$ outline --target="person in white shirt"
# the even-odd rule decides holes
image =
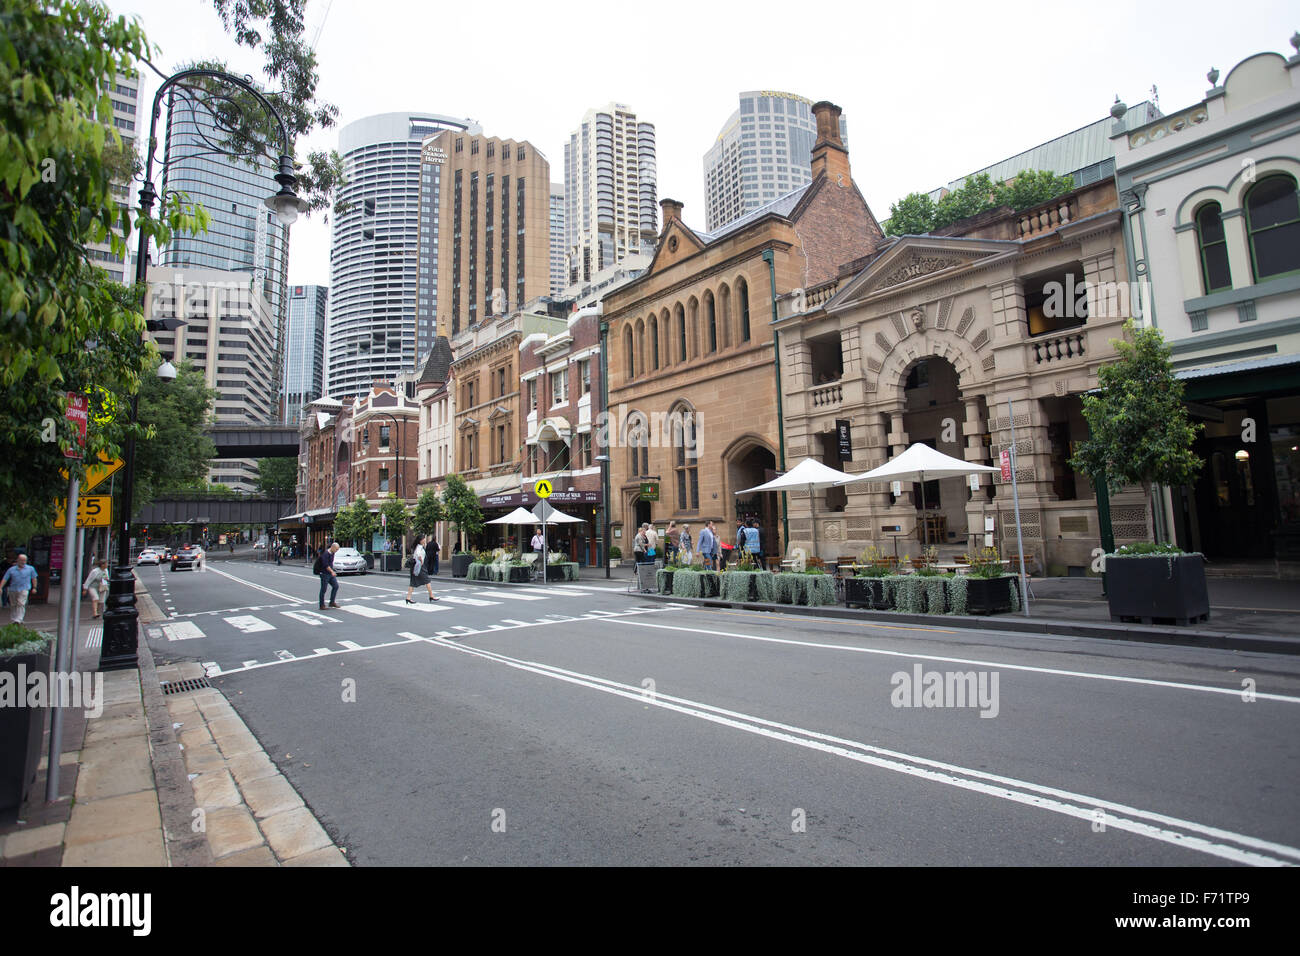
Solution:
[[[540,526],[535,529],[535,533],[531,540],[531,545],[533,552],[540,554],[543,550],[544,546],[544,540]]]
[[[92,617],[97,619],[100,615],[100,604],[105,604],[110,585],[107,559],[101,558],[90,572],[83,585],[84,591],[90,598],[92,602]]]
[[[427,535],[422,534],[418,538],[413,553],[413,562],[411,570],[406,602],[413,604],[412,595],[414,588],[422,586],[427,589],[429,599],[431,603],[438,600],[433,592],[426,566],[426,553],[425,544],[428,539]]]

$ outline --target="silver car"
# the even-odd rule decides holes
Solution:
[[[333,568],[337,574],[365,574],[367,570],[367,561],[355,548],[341,547],[334,555]]]

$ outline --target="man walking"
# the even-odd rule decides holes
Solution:
[[[763,556],[760,532],[756,520],[751,519],[748,526],[744,531],[744,550],[749,553],[756,566],[761,569]]]
[[[714,530],[714,522],[710,520],[706,524],[700,535],[698,546],[702,561],[703,568],[707,570],[717,570],[715,555],[718,545],[716,534]]]
[[[320,553],[313,567],[313,571],[320,576],[319,609],[326,610],[325,595],[327,586],[331,589],[329,607],[337,608],[336,598],[339,586],[337,573],[333,569],[334,557],[340,546],[336,541]]]
[[[16,558],[16,562],[6,570],[0,584],[8,590],[11,607],[11,622],[23,624],[30,592],[35,588],[37,577],[35,568],[27,564],[27,556],[20,552]]]

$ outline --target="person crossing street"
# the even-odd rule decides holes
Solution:
[[[336,541],[319,554],[313,567],[313,572],[320,576],[319,609],[326,610],[325,596],[327,585],[331,591],[328,607],[333,608],[339,607],[336,601],[339,585],[338,576],[333,567],[334,557],[340,546]]]

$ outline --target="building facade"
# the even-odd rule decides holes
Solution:
[[[816,132],[811,100],[789,93],[774,91],[747,91],[739,94],[739,107],[727,120],[713,145],[704,157],[704,179],[707,229],[713,231],[811,181],[810,156]],[[847,121],[840,115],[840,139],[847,146]]]
[[[107,90],[112,106],[112,126],[121,139],[124,150],[132,157],[137,156],[140,131],[137,124],[145,122],[145,107],[140,76],[136,74],[116,74]],[[105,241],[87,243],[90,261],[108,272],[117,280],[127,284],[134,283],[135,257],[129,241],[125,255],[115,255],[106,236]],[[127,208],[132,202],[131,189],[132,183],[129,179],[112,182],[111,189],[119,208]],[[120,235],[120,229],[113,229],[114,233]]]
[[[351,500],[363,496],[376,511],[391,494],[412,506],[418,494],[419,405],[386,383],[376,383],[364,394],[354,399],[351,411],[351,423],[353,435],[350,486]]]
[[[694,535],[708,518],[716,520],[723,541],[734,541],[737,517],[754,515],[762,524],[764,551],[781,553],[779,495],[739,496],[735,493],[766,482],[785,466],[777,399],[771,288],[780,294],[815,286],[835,277],[840,264],[870,254],[882,241],[881,229],[852,179],[847,151],[839,137],[839,108],[827,102],[814,105],[818,134],[811,154],[812,181],[712,234],[693,231],[681,219],[681,203],[663,200],[664,224],[652,264],[642,276],[610,292],[604,299],[613,540],[627,555],[637,526],[650,521],[662,530],[668,519],[691,523]]]
[[[550,239],[550,294],[554,297],[562,296],[568,283],[565,267],[565,196],[563,183],[550,183],[549,229]]]
[[[455,444],[455,384],[450,371],[453,359],[449,341],[440,336],[424,362],[416,387],[416,399],[420,408],[417,485],[418,495],[430,490],[440,495],[445,488],[446,476],[455,472],[454,448]],[[444,555],[450,555],[453,543],[448,522],[439,522],[435,535]]]
[[[1216,69],[1206,76],[1211,86],[1202,101],[1143,125],[1128,124],[1120,103],[1114,136],[1130,270],[1148,281],[1152,308],[1146,318],[1168,340],[1192,418],[1204,426],[1194,449],[1205,465],[1194,486],[1166,490],[1166,526],[1185,549],[1202,551],[1213,561],[1289,562],[1293,573],[1300,555],[1300,279],[1300,34],[1291,57],[1265,52],[1241,61],[1220,80]]]
[[[435,336],[434,312],[418,310],[420,255],[433,255],[438,237],[435,207],[421,204],[421,147],[426,138],[444,129],[469,129],[473,121],[431,114],[399,112],[367,117],[341,128],[338,147],[344,163],[345,183],[339,188],[331,240],[331,276],[326,349],[326,393],[341,398],[362,394],[377,380],[391,381],[431,345]],[[417,315],[428,316],[424,326],[418,326]]]
[[[462,131],[446,131],[426,139],[422,153],[421,209],[437,208],[434,224],[447,225],[435,238],[428,257],[420,246],[420,288],[437,290],[429,306],[437,317],[437,335],[451,338],[490,316],[507,312],[550,290],[550,169],[548,161],[532,144]]]
[[[289,302],[289,318],[286,334],[283,390],[286,423],[295,424],[299,421],[304,407],[323,395],[324,361],[324,347],[328,294],[328,287],[315,285],[292,286]]]
[[[589,110],[565,147],[565,254],[569,285],[589,282],[596,273],[623,262],[629,256],[652,253],[657,234],[656,184],[657,180],[655,128],[623,104],[609,103],[604,108]]]

